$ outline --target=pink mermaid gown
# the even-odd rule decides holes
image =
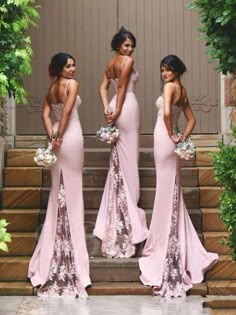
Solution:
[[[164,101],[162,96],[157,99],[156,103],[158,110],[157,121],[154,132],[154,154],[157,178],[156,179],[156,192],[152,217],[150,228],[150,232],[144,248],[142,256],[139,260],[139,265],[141,272],[140,278],[142,283],[146,285],[158,287],[154,289],[156,295],[177,297],[185,295],[185,292],[192,287],[192,284],[202,282],[205,271],[212,267],[218,260],[218,254],[206,252],[200,241],[191,221],[184,203],[180,180],[180,159],[174,151],[175,145],[168,135],[164,120]],[[177,127],[177,122],[183,107],[172,104],[172,121],[173,127]]]
[[[120,131],[120,135],[116,143],[111,150],[110,161],[110,165],[100,207],[98,214],[93,234],[102,240],[102,255],[109,258],[120,258],[135,256],[135,244],[142,242],[147,238],[148,229],[147,231],[145,212],[137,206],[140,194],[138,166],[139,146],[140,115],[139,106],[134,91],[135,85],[139,78],[137,71],[133,71],[130,78],[121,114],[117,120],[116,125]],[[109,105],[111,110],[115,111],[117,94],[112,99]],[[111,84],[115,87],[116,94],[118,90],[118,84],[119,78],[115,80],[111,79]]]
[[[49,198],[46,217],[38,244],[30,261],[28,275],[33,286],[41,285],[38,294],[40,296],[66,296],[83,298],[87,296],[86,287],[91,284],[89,276],[89,260],[85,241],[84,222],[84,208],[82,188],[82,173],[84,157],[83,138],[81,127],[77,111],[81,101],[78,95],[76,101],[73,107],[67,127],[63,137],[63,141],[60,147],[56,153],[57,157],[57,162],[52,166],[51,171],[52,185]],[[57,131],[64,104],[51,105],[56,121],[52,129]]]

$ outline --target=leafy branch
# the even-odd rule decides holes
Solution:
[[[35,2],[35,0],[0,0],[0,61],[1,59],[0,68],[0,97],[5,97],[8,95],[13,95],[17,103],[25,103],[27,100],[27,93],[23,85],[23,77],[32,73],[31,62],[32,51],[31,44],[31,39],[27,32],[31,27],[35,27],[39,17],[38,7],[31,4]]]
[[[188,9],[197,11],[200,16],[201,26],[199,29],[204,35],[202,39],[206,40],[206,44],[208,48],[206,52],[209,56],[209,61],[212,62],[218,59],[219,63],[217,66],[216,70],[226,75],[228,71],[233,73],[236,69],[236,43],[235,39],[236,29],[236,0],[192,0],[190,4],[186,6]]]

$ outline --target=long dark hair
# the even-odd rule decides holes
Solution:
[[[129,31],[127,30],[122,26],[118,32],[113,36],[111,43],[111,47],[113,51],[114,51],[118,50],[124,41],[129,38],[133,43],[134,47],[136,47],[136,39],[134,35]]]
[[[75,62],[74,58],[70,55],[69,54],[60,52],[60,53],[55,54],[51,59],[51,61],[49,65],[48,72],[49,70],[49,76],[52,77],[59,77],[61,72],[63,68],[66,64],[68,60],[69,59],[73,59],[74,63]]]
[[[168,55],[161,60],[160,65],[160,70],[162,66],[166,66],[171,70],[175,72],[180,76],[187,70],[185,65],[181,59],[178,56],[174,55]]]

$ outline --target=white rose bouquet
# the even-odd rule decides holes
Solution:
[[[96,132],[96,136],[100,141],[105,142],[109,144],[115,143],[117,139],[119,136],[119,129],[114,125],[109,125],[106,127],[102,127]]]
[[[180,156],[181,160],[182,159],[188,160],[194,157],[196,149],[195,148],[190,136],[188,137],[176,145],[175,153]],[[176,129],[176,134],[179,136],[183,135],[177,130]]]
[[[48,167],[55,163],[57,160],[57,158],[55,154],[53,153],[52,148],[52,143],[50,142],[46,148],[38,148],[36,151],[34,158],[34,162],[39,166]]]

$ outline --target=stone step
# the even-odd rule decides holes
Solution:
[[[219,260],[216,265],[206,273],[206,279],[209,280],[236,280],[236,262],[231,259],[233,258],[229,255],[221,255]]]
[[[219,148],[217,147],[209,147],[205,148],[203,147],[199,147],[197,148],[196,149],[196,166],[211,166],[212,164],[212,159],[209,155],[209,153],[218,152],[219,152]]]
[[[90,270],[91,280],[97,282],[135,282],[139,281],[139,277],[140,273],[138,265],[138,258],[128,258],[116,259],[98,258],[90,259]]]
[[[201,208],[202,216],[202,231],[206,232],[207,231],[211,232],[216,231],[217,231],[221,232],[226,231],[226,227],[225,227],[223,222],[220,218],[219,214],[219,210],[215,208],[203,208],[202,210]]]
[[[205,208],[216,208],[219,206],[220,202],[220,195],[222,191],[222,188],[218,187],[208,186],[202,186],[204,187],[199,187],[200,191],[200,207]]]
[[[35,149],[11,149],[7,151],[6,166],[11,167],[21,167],[26,166],[33,167],[37,166],[33,160],[35,153]],[[85,167],[109,167],[110,148],[89,148],[85,149],[84,164]],[[200,166],[211,166],[211,159],[209,156],[209,152],[215,152],[219,151],[218,148],[212,147],[199,147],[196,151],[196,157],[188,161],[184,160],[181,161],[183,167]],[[139,167],[155,167],[154,161],[153,148],[140,148],[139,161]]]
[[[90,274],[92,282],[135,282],[139,281],[139,277],[138,258],[111,259],[103,258],[94,258],[90,260]],[[0,282],[9,281],[27,281],[27,274],[30,257],[26,256],[18,257],[0,257]]]
[[[40,208],[44,209],[47,207],[49,192],[50,188],[30,187],[6,187],[2,189],[2,208],[16,209],[35,208]],[[84,200],[85,208],[92,209],[98,209],[102,198],[103,188],[84,188]],[[200,208],[199,197],[199,188],[195,187],[183,187],[183,192],[185,201],[187,208],[197,209]],[[153,207],[155,192],[155,188],[141,188],[140,193],[140,199],[139,203],[141,208],[151,208]]]
[[[95,168],[93,167],[85,167],[83,171],[83,183],[84,187],[104,187],[107,176],[108,168],[104,167]],[[156,187],[156,175],[155,168],[149,167],[151,168],[139,168],[139,172],[140,184],[141,187]],[[181,168],[181,182],[183,186],[187,186],[192,187],[198,185],[198,169],[189,167],[191,168]],[[48,188],[51,184],[50,169],[43,169],[43,186]]]
[[[46,141],[47,137],[44,135],[19,135],[15,136],[15,147],[18,148],[34,148],[43,147],[46,145]],[[206,146],[208,147],[217,146],[217,142],[222,139],[222,135],[218,134],[214,135],[205,134],[202,134],[198,135],[192,135],[192,142],[193,140],[195,146],[199,146],[203,147]],[[97,137],[95,136],[88,136],[84,135],[84,145],[86,148],[103,147],[108,146],[95,138]],[[140,135],[140,147],[152,147],[153,145],[153,135]]]
[[[32,255],[33,252],[35,248],[37,240],[36,239],[36,233],[32,233],[27,232],[23,233],[11,233],[11,235],[12,241],[8,243],[9,252],[0,251],[0,256],[23,256]]]
[[[85,229],[86,233],[92,233],[95,226],[95,222],[97,217],[98,211],[99,210],[90,209],[86,209],[85,212]],[[192,222],[196,230],[196,231],[201,232],[201,213],[200,209],[188,209],[188,212],[190,216]],[[145,209],[147,224],[149,226],[151,219],[152,214],[152,210],[150,209]],[[39,225],[42,225],[45,219],[46,211],[45,209],[40,211],[40,218]]]
[[[84,188],[84,200],[85,208],[92,209],[98,209],[100,205],[101,200],[103,191],[103,188]],[[185,203],[187,208],[195,209],[199,209],[199,188],[195,187],[183,187],[183,191]],[[154,207],[153,206],[155,194],[155,188],[141,188],[140,193],[139,207],[146,209]],[[49,193],[49,188],[43,188],[41,198],[42,202],[40,207],[44,209],[48,206],[47,205]],[[4,196],[4,191],[6,188],[4,188],[3,194]]]
[[[138,282],[93,282],[91,287],[87,288],[88,295],[138,295],[151,295],[151,287],[145,286]],[[37,290],[33,288],[30,282],[21,281],[23,282],[17,281],[19,282],[0,282],[0,296],[29,296],[36,295]],[[192,289],[188,293],[188,295],[200,295],[205,296],[207,293],[207,287],[206,283],[202,283],[194,285]]]
[[[235,297],[229,296],[231,297],[220,296],[218,297],[211,297],[207,299],[208,300],[203,302],[203,307],[205,308],[218,309],[222,310],[223,309],[227,310],[228,309],[235,309],[235,314],[236,312],[236,301]]]
[[[16,187],[12,188],[12,187],[2,188],[2,208],[22,209],[29,208],[41,208],[41,188],[39,187]]]
[[[40,210],[38,209],[20,209],[14,210],[16,209],[13,209],[9,210],[4,210],[0,211],[0,215],[1,219],[6,219],[6,220],[9,224],[6,229],[10,232],[32,232],[36,231],[37,228],[40,223]]]
[[[33,288],[30,282],[23,281],[20,281],[16,282],[0,282],[0,296],[32,296],[33,294]]]
[[[139,281],[139,277],[138,258],[120,259],[92,258],[90,261],[91,278],[93,282],[135,282]],[[21,256],[23,257],[0,257],[0,281],[27,281],[27,271],[30,257]],[[233,259],[229,256],[220,256],[220,260],[211,270],[207,272],[207,281],[212,284],[211,287],[214,291],[213,280],[235,280],[234,284],[235,285],[231,284],[235,291],[236,273],[236,263],[231,260]],[[213,290],[208,292],[212,294]]]
[[[219,183],[215,180],[215,176],[213,167],[198,167],[199,181],[199,186],[219,186]]]
[[[207,281],[208,290],[208,294],[211,295],[236,295],[236,280],[220,280],[214,280],[210,281]]]
[[[231,253],[231,249],[226,245],[221,243],[223,238],[227,239],[229,234],[226,232],[204,232],[203,235],[204,243],[204,247],[205,247],[207,251],[217,253],[221,255],[230,255]]]
[[[12,187],[37,186],[50,187],[51,181],[50,169],[44,169],[37,167],[8,167],[4,169],[4,187]],[[83,169],[83,183],[84,187],[104,187],[106,178],[107,176],[108,168],[103,167],[99,168],[87,168],[89,167]],[[140,168],[139,171],[140,183],[141,187],[155,187],[156,183],[156,175],[155,168]],[[195,168],[181,168],[181,182],[183,186],[187,186],[192,187],[198,185],[198,170]]]
[[[22,187],[27,186],[42,186],[43,172],[42,168],[38,167],[8,167],[4,169],[4,186],[18,186]]]
[[[221,308],[223,309],[212,309],[211,311],[211,315],[236,315],[236,309],[227,309]]]
[[[27,280],[27,276],[28,268],[30,258],[29,256],[25,256],[19,257],[21,256],[16,256],[14,257],[0,257],[0,282],[11,281],[25,281]]]

